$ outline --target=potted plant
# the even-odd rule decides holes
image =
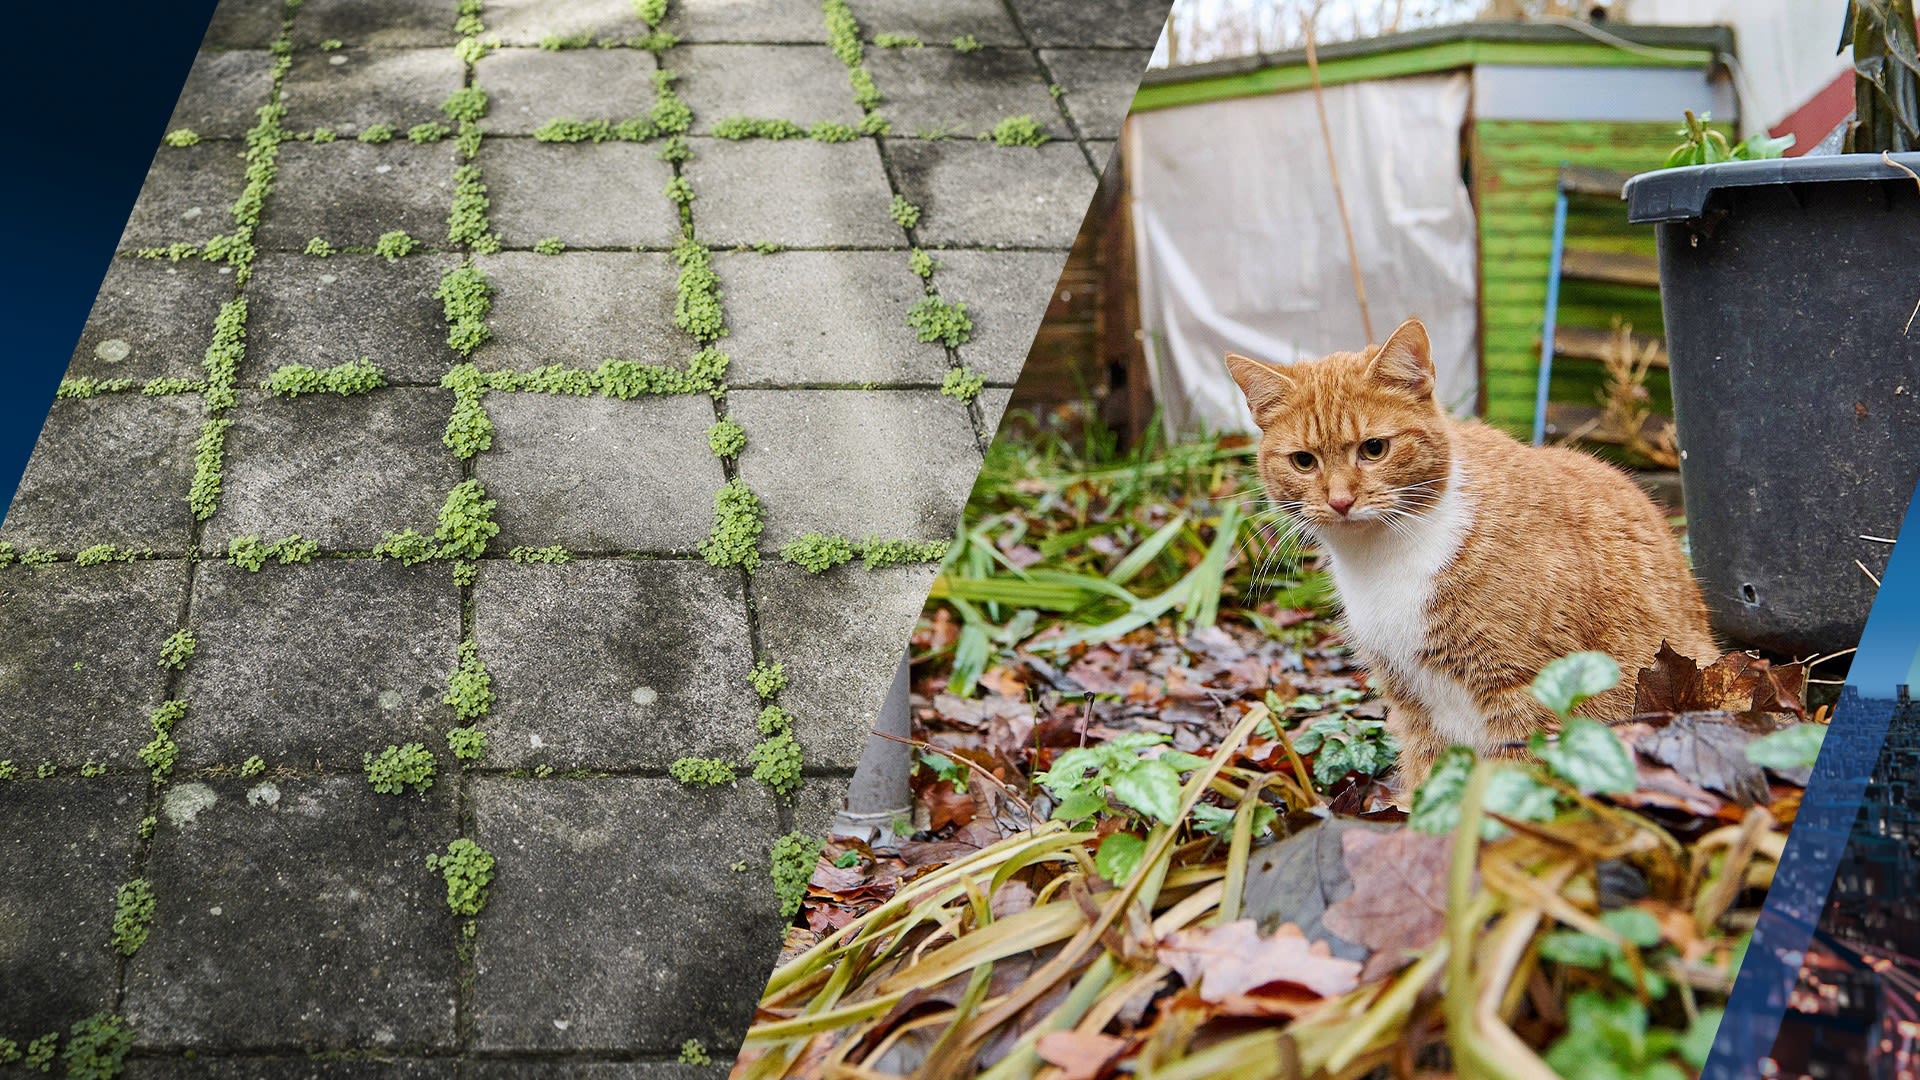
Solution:
[[[1802,657],[1846,650],[1856,644],[1877,584],[1869,572],[1882,565],[1920,468],[1920,205],[1920,85],[1913,0],[1851,0],[1841,49],[1853,49],[1857,108],[1845,134],[1845,154],[1766,159],[1766,143],[1733,147],[1690,119],[1678,160],[1697,163],[1636,176],[1625,188],[1630,220],[1657,227],[1662,298],[1691,545],[1696,570],[1721,633],[1739,644]]]

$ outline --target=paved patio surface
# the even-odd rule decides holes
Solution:
[[[691,1077],[724,1073],[780,942],[779,837],[822,832],[842,792],[1163,19],[1167,0],[486,0],[225,0],[219,8],[0,538],[0,1038],[0,1061],[132,1040],[124,1075],[142,1077]],[[854,558],[818,572],[803,565],[834,550]]]

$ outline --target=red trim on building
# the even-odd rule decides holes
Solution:
[[[1804,104],[1769,129],[1769,135],[1776,137],[1790,132],[1796,136],[1795,145],[1786,152],[1790,156],[1799,156],[1813,147],[1849,115],[1853,107],[1853,91],[1854,73],[1850,68],[1843,71]]]

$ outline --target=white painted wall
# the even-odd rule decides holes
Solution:
[[[1845,0],[1626,0],[1624,17],[1633,22],[1679,25],[1727,25],[1734,29],[1738,62],[1744,76],[1738,86],[1743,102],[1740,119],[1742,135],[1771,127],[1804,103],[1838,74],[1850,69],[1849,56],[1836,54],[1844,16]]]

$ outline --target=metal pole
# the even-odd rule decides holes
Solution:
[[[834,816],[833,834],[859,837],[870,843],[891,842],[894,822],[912,813],[910,779],[913,747],[897,740],[911,736],[909,663],[903,654],[848,788],[845,807]]]
[[[1547,285],[1540,364],[1538,374],[1531,444],[1538,446],[1544,443],[1549,389],[1557,328],[1557,311],[1568,206],[1568,197],[1564,180],[1557,184],[1554,222],[1551,242],[1550,269]]]

